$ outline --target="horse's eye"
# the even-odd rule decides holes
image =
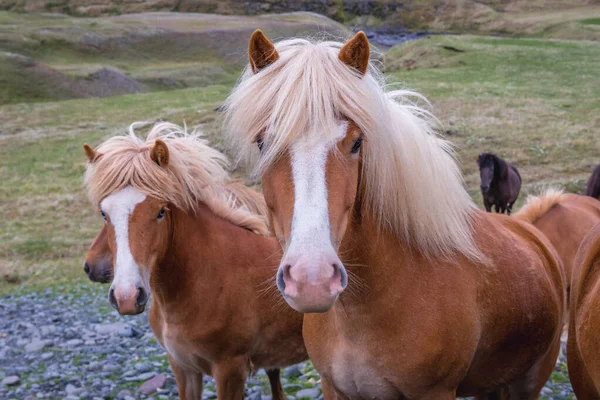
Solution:
[[[163,208],[165,207],[161,208],[157,216],[157,220],[158,218],[159,220],[163,218],[165,214],[165,208]]]
[[[354,154],[358,153],[362,144],[362,138],[360,138],[356,140],[351,150],[351,153]]]
[[[105,213],[101,210],[100,213],[104,220],[107,221],[107,217]]]
[[[264,150],[263,149],[263,139],[259,138],[256,141],[256,143],[260,151]]]

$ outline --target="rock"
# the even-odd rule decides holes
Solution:
[[[65,391],[67,394],[68,395],[78,395],[81,390],[77,388],[73,385],[71,384],[67,384],[66,388],[65,386]]]
[[[303,389],[299,391],[294,396],[298,399],[316,399],[320,394],[320,393],[319,389],[313,388],[309,389]]]
[[[543,387],[541,391],[541,395],[546,396],[552,395],[552,390],[547,387]]]
[[[65,344],[66,346],[73,347],[79,346],[84,343],[83,342],[83,341],[79,339],[70,339],[72,340],[68,340]]]
[[[42,340],[38,339],[35,339],[29,343],[25,346],[25,351],[29,353],[34,352],[40,351],[41,350],[46,346],[46,342]]]
[[[122,330],[126,328],[128,326],[124,323],[118,322],[116,323],[99,324],[94,327],[94,328],[97,333],[103,335],[111,334],[115,334]]]
[[[13,376],[9,376],[3,379],[2,381],[2,385],[5,386],[11,386],[19,384],[20,380],[20,379],[18,376],[14,375]]]
[[[287,378],[296,378],[302,375],[302,373],[297,365],[293,365],[285,369],[284,373],[284,377]]]
[[[124,328],[118,331],[117,334],[122,337],[133,337],[134,335],[133,329],[129,327],[124,327]]]
[[[262,400],[262,397],[260,392],[252,392],[247,398],[247,400]]]
[[[54,354],[51,352],[47,352],[43,353],[40,357],[44,361],[49,359],[53,357]]]
[[[144,373],[139,375],[127,378],[125,378],[125,381],[142,381],[147,380],[153,377],[154,377],[155,374],[152,372],[147,372],[149,373]]]
[[[215,393],[213,391],[209,390],[204,390],[203,395],[202,394],[203,399],[213,399],[217,397]]]
[[[286,384],[282,386],[285,391],[296,391],[300,390],[304,388],[304,386],[297,384]]]
[[[79,397],[74,395],[69,395],[65,397],[64,396],[64,400],[79,400]]]
[[[135,369],[140,372],[148,372],[152,370],[152,365],[148,363],[136,363],[134,366]]]
[[[131,392],[128,390],[122,390],[117,394],[117,398],[122,399],[126,397],[131,396]]]
[[[147,395],[151,394],[164,387],[166,383],[167,379],[164,375],[157,375],[142,384],[139,389],[140,392]]]

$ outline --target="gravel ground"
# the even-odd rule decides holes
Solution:
[[[0,399],[64,399],[68,400],[87,399],[91,400],[106,399],[177,399],[177,388],[164,351],[154,339],[145,314],[133,317],[123,317],[109,307],[106,297],[107,286],[84,284],[75,288],[58,287],[37,293],[0,297]],[[282,383],[290,399],[321,399],[319,376],[308,362],[282,370]],[[543,392],[543,399],[574,399],[566,373],[565,359],[562,354],[557,367]],[[271,400],[267,377],[262,370],[247,382],[246,398],[252,400]],[[205,376],[204,399],[216,398],[214,380]]]

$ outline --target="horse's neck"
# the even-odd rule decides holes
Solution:
[[[494,178],[501,179],[499,180],[503,180],[507,177],[508,171],[508,164],[502,159],[497,157],[495,158],[494,167]]]
[[[256,271],[243,268],[252,262],[246,259],[246,264],[242,264],[238,250],[244,247],[260,249],[266,246],[263,242],[267,240],[227,221],[216,215],[204,204],[199,204],[196,213],[188,213],[176,208],[172,210],[172,235],[165,256],[152,273],[151,284],[153,295],[161,303],[161,307],[186,307],[186,302],[202,303],[203,308],[217,300],[218,294],[238,288],[233,280],[255,280]],[[246,256],[251,260],[253,253]]]

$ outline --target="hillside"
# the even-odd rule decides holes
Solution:
[[[162,13],[129,14],[104,18],[75,18],[64,15],[44,14],[21,14],[0,12],[0,104],[34,101],[63,100],[72,98],[101,97],[158,90],[203,86],[220,83],[233,84],[246,60],[245,51],[249,34],[259,26],[272,37],[286,37],[306,34],[325,33],[338,37],[347,37],[349,31],[344,26],[318,14],[308,13],[292,13],[283,15],[243,16],[220,16],[204,14]]]
[[[492,33],[523,36],[528,35],[561,38],[598,40],[600,33],[597,20],[600,16],[600,5],[597,0],[419,0],[415,1],[395,0],[301,0],[297,1],[267,0],[257,1],[215,0],[40,0],[4,0],[0,9],[21,12],[45,12],[62,13],[78,16],[101,16],[157,11],[167,11],[213,13],[232,15],[252,15],[298,11],[309,11],[321,14],[350,25],[396,28],[415,30]]]

